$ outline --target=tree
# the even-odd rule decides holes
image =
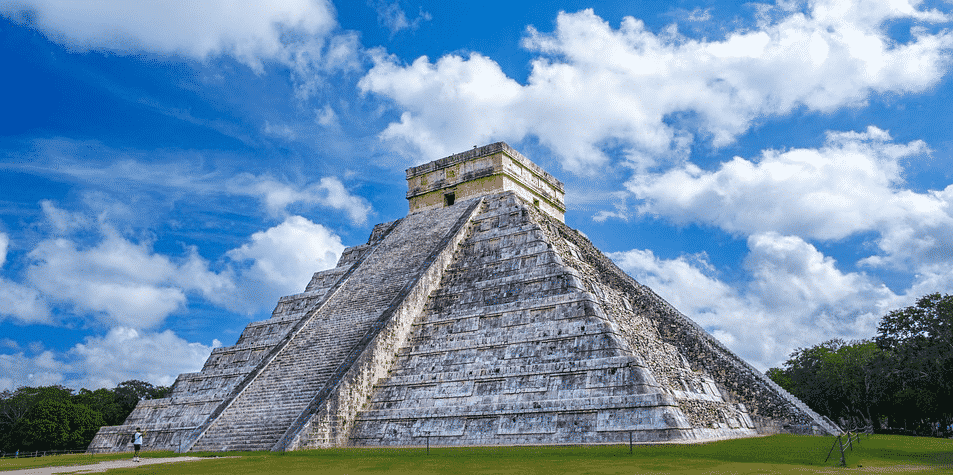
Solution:
[[[50,450],[83,449],[89,444],[95,434],[103,424],[103,419],[101,414],[85,406],[66,400],[45,399],[37,403],[11,428],[11,441],[18,450]]]
[[[882,353],[874,342],[865,340],[848,343],[839,339],[833,339],[809,348],[800,348],[793,352],[782,369],[772,368],[767,373],[770,378],[820,413],[849,426],[875,424],[879,419],[884,388],[880,375],[882,371]]]
[[[115,391],[110,389],[99,389],[92,391],[85,389],[80,389],[73,399],[76,403],[87,407],[102,414],[105,425],[118,425],[122,424],[129,413],[119,401]]]
[[[946,426],[953,418],[953,411],[948,403],[953,399],[953,296],[934,293],[920,298],[915,305],[888,313],[881,321],[875,340],[878,346],[892,358],[893,364],[889,372],[889,380],[893,383],[891,409],[888,414],[896,423],[908,428],[922,430],[940,423]]]
[[[820,413],[844,423],[853,424],[861,422],[872,423],[876,428],[884,419],[893,428],[900,428],[923,434],[937,434],[937,426],[946,427],[953,419],[953,408],[949,403],[953,398],[953,296],[934,293],[922,297],[912,306],[889,312],[881,320],[876,337],[871,341],[863,341],[847,344],[840,340],[831,340],[812,347],[795,350],[782,369],[773,368],[767,373],[772,379]]]
[[[62,386],[48,386],[44,387],[21,387],[14,391],[6,391],[0,392],[0,448],[8,450],[20,441],[12,436],[14,428],[30,411],[39,402],[47,400],[62,401],[69,401],[72,394],[71,390]]]
[[[170,388],[162,386],[154,386],[147,382],[136,380],[128,380],[118,384],[114,390],[116,401],[122,408],[124,412],[123,421],[132,411],[141,399],[155,399],[164,397],[169,392]]]
[[[6,451],[23,450],[46,450],[79,449],[86,447],[101,425],[121,425],[141,399],[163,398],[171,388],[134,380],[121,382],[115,389],[80,390],[75,394],[68,388],[62,386],[22,387],[14,391],[0,391],[0,450]]]

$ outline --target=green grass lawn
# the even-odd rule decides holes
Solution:
[[[827,463],[823,461],[835,440],[831,437],[777,435],[769,437],[723,441],[704,444],[675,444],[635,446],[631,455],[627,446],[431,448],[429,456],[423,448],[401,449],[339,449],[300,451],[281,454],[263,452],[202,454],[214,456],[239,455],[235,458],[212,458],[197,462],[142,466],[132,469],[119,469],[108,473],[219,474],[313,473],[330,474],[470,474],[622,474],[645,473],[752,474],[871,472],[876,473],[953,473],[953,440],[881,435],[864,438],[847,453],[847,470],[839,468],[839,454],[836,450]],[[4,460],[0,470],[27,467]],[[145,456],[170,456],[166,453],[149,453]],[[94,461],[105,460],[105,456],[97,456]]]
[[[96,464],[103,461],[121,459],[130,459],[133,453],[114,453],[112,454],[98,454],[94,455],[88,454],[54,455],[49,456],[30,458],[6,458],[0,459],[0,471],[55,466],[66,466]],[[169,451],[141,452],[142,458],[170,457],[177,455]]]

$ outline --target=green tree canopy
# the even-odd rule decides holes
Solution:
[[[945,428],[953,419],[953,341],[953,295],[930,294],[919,299],[915,305],[889,312],[881,320],[877,334],[873,339],[847,343],[841,340],[830,340],[808,348],[798,348],[780,368],[772,368],[767,373],[769,377],[820,413],[846,424],[870,423],[876,426],[883,420],[893,427],[927,433],[937,433],[937,424]]]
[[[151,399],[164,397],[170,388],[135,380],[122,382],[114,389],[79,390],[75,395],[71,389],[62,386],[22,387],[14,391],[0,391],[0,450],[8,452],[18,450],[49,450],[84,449],[101,426],[122,424],[141,399]]]
[[[12,427],[11,435],[19,450],[85,449],[103,423],[102,414],[87,407],[70,401],[47,399],[37,403]]]

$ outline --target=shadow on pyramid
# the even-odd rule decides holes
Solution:
[[[271,319],[249,324],[235,346],[215,349],[200,372],[180,375],[167,398],[141,401],[122,426],[102,427],[88,449],[97,452],[126,450],[136,426],[146,429],[146,448],[181,451],[274,450],[346,446],[422,446],[692,442],[780,433],[837,434],[841,429],[769,380],[649,289],[625,274],[582,235],[564,224],[563,184],[501,141],[407,170],[410,213],[398,221],[376,225],[367,243],[346,249],[336,268],[316,273],[303,293],[280,299]]]

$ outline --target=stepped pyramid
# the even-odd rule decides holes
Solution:
[[[125,450],[137,425],[147,430],[146,448],[181,451],[270,450],[346,446],[574,444],[711,440],[774,433],[836,434],[840,429],[769,380],[649,289],[627,276],[582,235],[564,224],[564,185],[501,141],[407,170],[409,213],[405,218],[375,226],[367,243],[345,249],[336,268],[316,273],[302,293],[281,298],[270,319],[249,324],[234,346],[215,349],[200,372],[179,375],[168,398],[141,401],[122,426],[102,427],[89,447],[92,452]]]

